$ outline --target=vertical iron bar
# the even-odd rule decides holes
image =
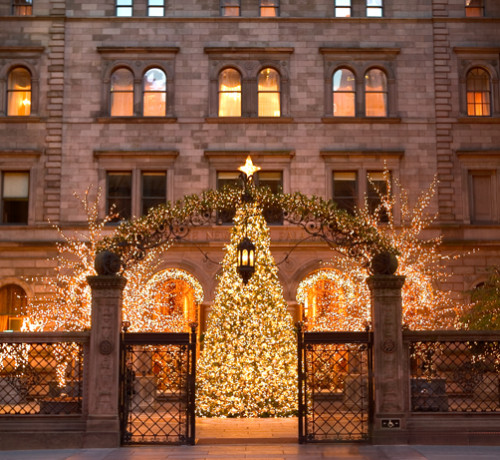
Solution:
[[[372,437],[374,416],[374,392],[373,369],[373,332],[369,332],[367,347],[368,371],[368,441],[371,441]]]
[[[194,445],[195,443],[196,422],[195,413],[196,370],[197,337],[196,334],[197,323],[191,323],[190,326],[191,330],[190,341],[188,349],[190,357],[190,370],[188,366],[189,389],[188,412],[189,433],[188,440],[189,444]]]
[[[297,341],[298,363],[298,439],[300,444],[304,443],[304,436],[303,429],[304,425],[303,420],[304,415],[303,398],[303,343],[302,324],[303,323],[299,322],[296,324],[297,328]]]

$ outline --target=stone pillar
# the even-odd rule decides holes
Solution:
[[[406,354],[403,346],[402,325],[402,302],[401,291],[405,278],[393,274],[398,266],[395,257],[387,254],[382,254],[375,257],[372,263],[372,268],[374,275],[368,278],[367,282],[371,292],[371,309],[373,333],[373,357],[374,399],[373,424],[372,434],[374,444],[394,444],[407,443],[406,425],[406,416],[408,409],[408,379],[405,360]],[[380,260],[385,258],[385,262],[380,265]]]
[[[120,337],[122,317],[122,293],[127,280],[121,276],[116,275],[116,271],[104,269],[99,264],[99,254],[96,258],[96,269],[100,275],[87,277],[92,293],[92,303],[90,349],[90,354],[86,376],[88,384],[88,410],[86,434],[84,446],[93,448],[116,447],[120,445],[119,400]],[[117,256],[111,255],[111,259]],[[119,258],[117,264],[119,269]]]

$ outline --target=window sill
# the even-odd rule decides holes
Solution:
[[[323,123],[352,123],[356,124],[363,123],[388,123],[392,124],[401,123],[401,118],[397,117],[337,117],[329,116],[327,117],[323,117],[322,120]]]
[[[271,124],[282,124],[291,123],[295,120],[291,117],[209,117],[204,120],[208,123],[231,124],[256,124],[260,123]]]
[[[139,117],[135,116],[127,117],[113,117],[108,116],[104,117],[97,117],[96,120],[99,123],[121,123],[144,124],[158,124],[175,123],[178,119],[175,117]]]
[[[482,124],[496,124],[500,123],[500,117],[496,116],[498,117],[459,117],[458,120],[459,123]]]
[[[38,116],[3,116],[1,117],[0,118],[0,123],[37,123],[41,122],[46,120]]]

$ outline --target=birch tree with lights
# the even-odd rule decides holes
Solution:
[[[270,251],[270,233],[258,203],[242,203],[237,210],[229,244],[225,247],[226,253],[222,263],[222,270],[212,311],[209,317],[200,360],[197,369],[197,410],[199,416],[230,417],[284,417],[293,415],[297,408],[297,363],[294,327],[283,296],[276,265]],[[255,246],[255,271],[245,285],[237,269],[238,246],[246,236]]]

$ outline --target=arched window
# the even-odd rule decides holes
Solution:
[[[113,72],[111,79],[111,111],[110,109],[111,116],[132,116],[134,113],[134,81],[132,72],[125,68],[120,68]]]
[[[280,76],[276,70],[269,68],[265,68],[259,73],[258,80],[258,116],[269,117],[279,117],[281,114],[280,89]]]
[[[383,117],[387,116],[388,99],[387,84],[387,78],[384,72],[379,69],[370,69],[365,75],[365,115],[369,117]]]
[[[23,288],[15,284],[8,284],[0,288],[0,333],[7,330],[20,331],[26,312],[27,298],[26,293]]]
[[[474,68],[468,72],[466,80],[467,104],[467,114],[470,116],[490,116],[491,112],[491,101],[490,76],[484,69],[478,68]]]
[[[152,68],[145,73],[143,79],[143,116],[166,116],[167,89],[167,82],[165,73],[160,69],[156,68]]]
[[[8,78],[7,98],[8,104],[7,114],[10,116],[26,116],[31,114],[32,87],[31,84],[31,73],[26,68],[18,67],[10,71]]]
[[[333,76],[333,116],[355,116],[355,76],[349,69],[338,69]]]
[[[219,75],[219,82],[218,86],[219,96],[219,108],[218,115],[222,117],[237,117],[241,116],[241,75],[237,70],[229,68],[222,71]]]

